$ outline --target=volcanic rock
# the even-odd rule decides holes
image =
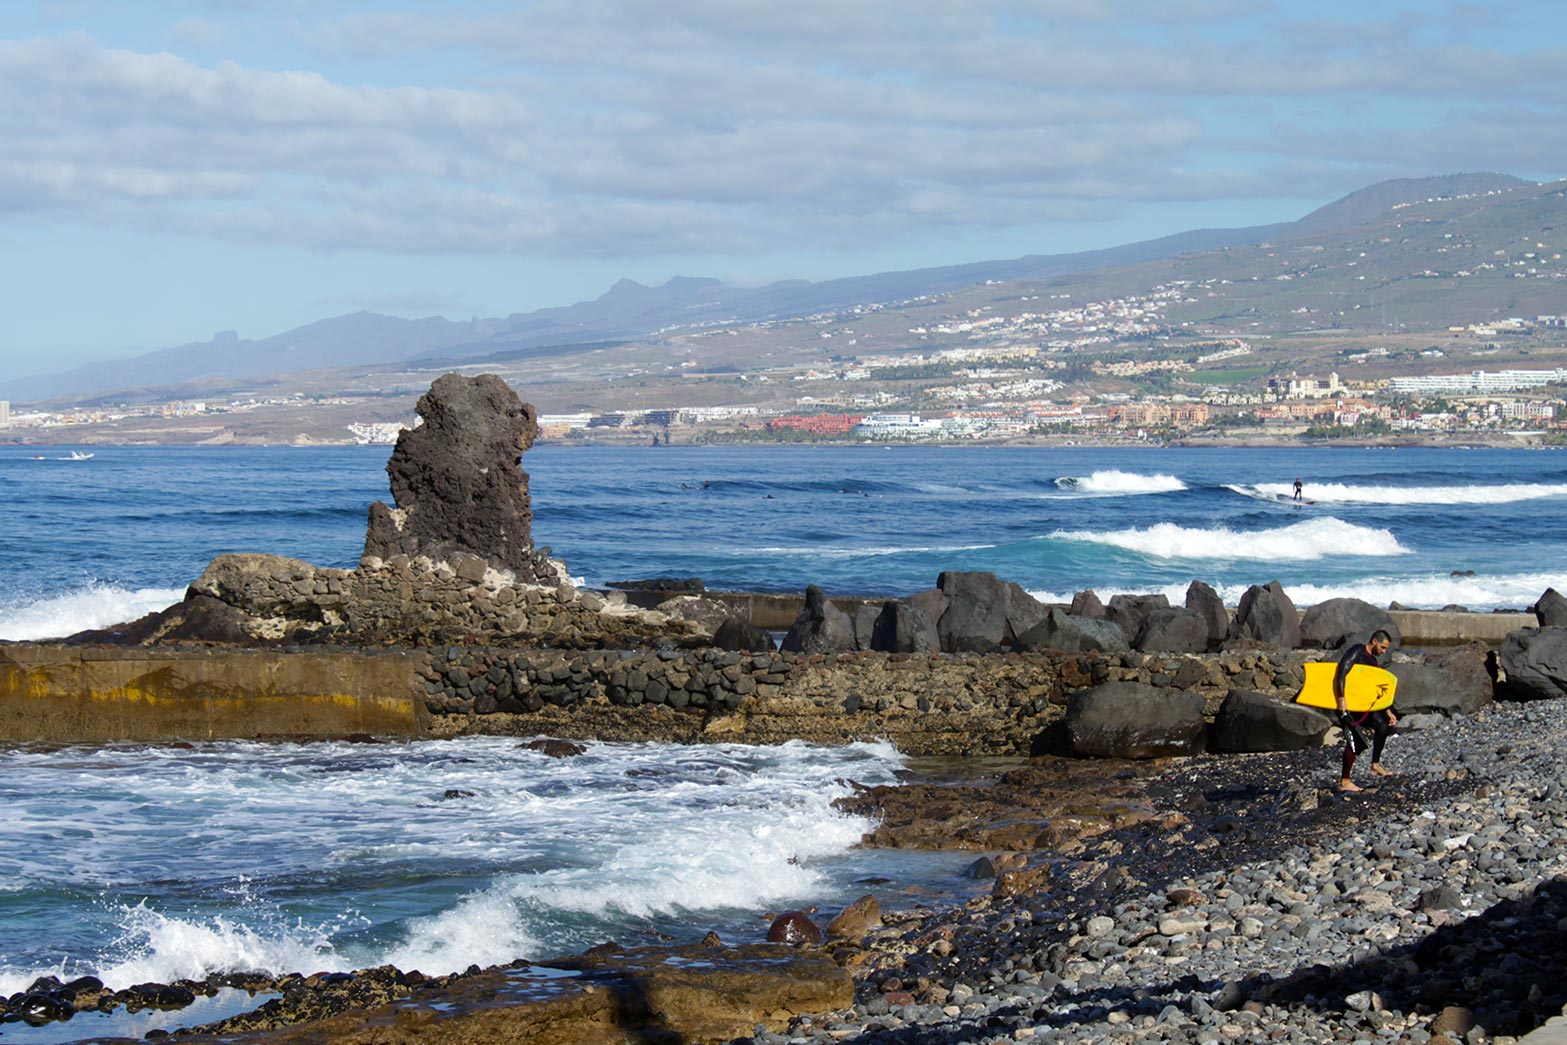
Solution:
[[[1359,599],[1351,598],[1333,598],[1308,608],[1300,619],[1300,645],[1310,648],[1338,649],[1351,642],[1365,643],[1376,629],[1388,631],[1395,647],[1401,645],[1402,635],[1396,623],[1387,611]]]
[[[1234,688],[1226,697],[1211,727],[1209,744],[1213,751],[1231,753],[1299,750],[1319,746],[1332,724],[1326,715],[1311,708],[1291,703],[1251,690]]]
[[[1067,705],[1066,727],[1071,748],[1078,754],[1114,758],[1141,759],[1193,754],[1202,750],[1204,735],[1204,698],[1199,694],[1129,682],[1112,682],[1070,694]]]
[[[520,468],[520,455],[530,447],[537,432],[536,413],[499,376],[488,374],[471,377],[450,373],[438,378],[416,404],[424,424],[402,432],[387,467],[395,509],[378,502],[371,506],[364,551],[365,557],[386,560],[398,554],[448,562],[460,553],[474,555],[495,567],[512,570],[519,579],[534,580],[538,575],[531,535],[532,518],[527,475]]]
[[[1241,597],[1228,632],[1229,639],[1249,639],[1268,645],[1290,649],[1299,647],[1301,637],[1299,613],[1277,580],[1265,586],[1253,585]]]
[[[803,604],[780,646],[781,650],[788,652],[824,652],[836,650],[854,650],[856,646],[853,621],[850,617],[827,599],[822,589],[815,585],[809,585],[806,590]]]
[[[1102,652],[1125,652],[1130,648],[1119,626],[1109,621],[1089,618],[1063,612],[1058,608],[1052,608],[1041,621],[1018,637],[1014,647],[1022,652],[1049,649],[1077,652],[1095,651]]]
[[[937,624],[942,650],[946,652],[987,652],[1008,644],[1039,622],[1047,614],[1047,608],[1014,582],[1002,580],[992,573],[977,571],[945,571],[938,576],[938,587],[949,601]]]

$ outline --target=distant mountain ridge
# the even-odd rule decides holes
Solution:
[[[332,317],[261,340],[242,339],[231,333],[122,360],[90,364],[59,374],[10,381],[0,394],[16,403],[168,387],[220,387],[225,382],[327,368],[441,361],[455,363],[535,349],[553,354],[612,341],[644,337],[675,326],[752,322],[796,317],[863,304],[888,304],[953,291],[984,282],[1050,278],[1085,273],[1224,248],[1332,234],[1377,221],[1404,204],[1515,191],[1535,184],[1503,174],[1480,173],[1385,181],[1354,192],[1293,222],[1234,229],[1203,229],[1100,250],[980,262],[821,281],[783,281],[755,288],[735,288],[709,277],[675,277],[654,288],[623,278],[594,300],[491,319],[456,322],[438,316],[411,320],[365,312]]]

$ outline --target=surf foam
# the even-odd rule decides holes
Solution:
[[[1309,483],[1304,486],[1303,497],[1314,502],[1332,504],[1410,505],[1416,504],[1481,505],[1512,503],[1567,495],[1567,484],[1529,484],[1430,486],[1353,485],[1340,483]],[[1290,500],[1293,496],[1293,483],[1262,483],[1258,484],[1227,484],[1226,488],[1234,492],[1267,500]]]
[[[182,588],[154,588],[128,589],[113,585],[94,583],[81,590],[22,603],[0,613],[0,640],[33,641],[61,638],[83,631],[131,621],[181,601],[186,591]]]
[[[1096,471],[1085,477],[1060,477],[1055,482],[1058,487],[1075,493],[1108,496],[1148,494],[1180,491],[1189,489],[1184,482],[1173,475],[1163,474],[1146,475],[1111,469]]]
[[[1383,556],[1412,554],[1389,530],[1363,527],[1330,517],[1308,520],[1278,529],[1255,531],[1238,531],[1227,528],[1189,528],[1170,523],[1112,531],[1054,531],[1048,539],[1103,544],[1158,559],[1280,560],[1307,561],[1332,556]]]

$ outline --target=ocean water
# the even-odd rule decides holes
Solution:
[[[830,808],[848,782],[890,782],[908,765],[891,747],[592,745],[581,758],[550,761],[506,738],[374,744],[247,744],[0,748],[0,992],[14,991],[39,974],[96,974],[114,986],[239,969],[312,972],[392,963],[434,974],[496,961],[577,951],[602,940],[694,939],[712,927],[736,939],[760,932],[759,913],[814,902],[826,908],[869,890],[855,879],[885,876],[883,903],[948,882],[968,858],[853,850],[866,824]],[[1413,606],[1525,607],[1549,586],[1567,589],[1567,456],[1554,451],[1432,449],[630,448],[536,448],[527,454],[536,532],[586,585],[653,576],[701,577],[710,588],[896,595],[931,587],[942,569],[991,570],[1052,601],[1082,589],[1182,594],[1192,578],[1208,581],[1232,603],[1249,584],[1280,580],[1300,605],[1343,594]],[[359,558],[368,504],[387,499],[386,448],[98,448],[92,461],[67,461],[68,450],[0,447],[0,639],[43,639],[119,622],[174,602],[216,553],[261,550],[347,568]],[[1297,475],[1311,504],[1288,500]]]

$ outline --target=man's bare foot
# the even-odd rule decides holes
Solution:
[[[1370,767],[1370,771],[1373,775],[1382,776],[1394,776],[1393,772],[1378,763],[1373,763]]]
[[[1363,789],[1349,780],[1341,780],[1339,787],[1340,792],[1361,792]]]

